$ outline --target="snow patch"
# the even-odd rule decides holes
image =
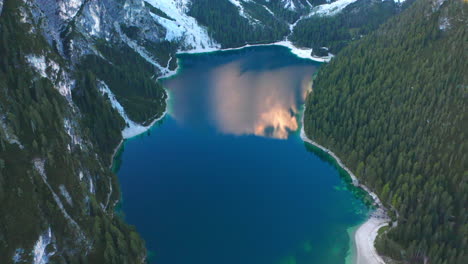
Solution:
[[[61,69],[60,65],[56,62],[52,60],[48,59],[43,55],[38,56],[36,55],[31,54],[24,56],[29,64],[41,77],[49,79],[53,83],[55,88],[59,91],[59,93],[63,96],[72,104],[71,91],[75,84],[75,81],[70,78],[67,72]]]
[[[6,122],[6,116],[2,115],[0,115],[0,131],[2,131],[2,133],[0,133],[0,135],[3,135],[6,141],[10,144],[16,144],[18,145],[20,149],[24,149],[24,147],[19,140],[16,135],[14,135],[9,127]]]
[[[189,8],[190,0],[144,0],[149,4],[159,9],[175,20],[174,21],[152,14],[153,18],[166,29],[166,40],[173,41],[182,41],[186,50],[195,49],[201,49],[219,47],[221,46],[215,42],[210,38],[206,29],[200,26],[194,18],[187,15]]]
[[[264,5],[262,5],[265,9],[265,10],[271,14],[271,15],[275,17],[275,15],[273,11],[271,9]]]
[[[296,8],[295,4],[293,0],[283,0],[281,1],[286,9],[289,9],[293,11],[297,9]]]
[[[183,51],[179,52],[180,55],[185,53],[190,54],[210,52],[223,51],[238,50],[250,47],[263,46],[281,46],[289,48],[293,54],[300,58],[313,60],[319,62],[328,62],[335,56],[329,52],[328,56],[322,57],[317,57],[312,55],[312,49],[308,48],[300,48],[295,46],[291,41],[287,40],[277,42],[268,44],[256,44],[252,45],[248,44],[238,48],[218,49],[199,50]]]
[[[442,5],[443,5],[446,0],[433,0],[432,3],[432,11],[435,12],[439,10]]]
[[[13,263],[17,263],[24,262],[23,258],[24,250],[23,248],[17,248],[15,251],[15,253],[12,258]]]
[[[231,3],[237,7],[239,11],[239,15],[247,19],[252,24],[260,24],[260,21],[250,16],[250,15],[246,13],[242,4],[240,3],[243,2],[251,2],[251,0],[242,0],[244,1],[238,0],[229,0]]]
[[[94,8],[91,8],[89,9],[92,22],[91,30],[90,34],[94,36],[95,36],[99,34],[101,30],[101,26],[100,13],[101,12],[100,5],[98,5],[96,4]]]
[[[95,190],[92,177],[89,177],[89,192],[93,194],[95,193]]]
[[[0,0],[0,15],[1,15],[3,8],[3,0]]]
[[[42,178],[47,179],[47,177],[45,171],[45,160],[43,159],[34,159],[33,162],[34,167],[39,174],[40,174]]]
[[[48,77],[46,72],[47,66],[45,56],[41,55],[42,56],[38,56],[30,54],[28,55],[26,55],[26,59],[30,65],[32,67],[33,67],[36,72],[43,77],[46,78]]]
[[[443,31],[447,31],[446,30],[450,29],[451,26],[450,21],[448,17],[442,17],[439,22],[439,29]]]
[[[55,251],[47,252],[46,250],[48,245],[52,243],[52,234],[50,226],[47,231],[43,234],[39,236],[39,238],[35,244],[32,254],[33,254],[33,263],[36,264],[47,264],[49,260],[49,257],[53,256],[55,253]]]
[[[83,0],[64,0],[62,1],[57,1],[58,3],[58,11],[60,18],[64,20],[68,20],[74,17],[78,12],[83,2]]]
[[[126,113],[122,105],[118,101],[115,96],[104,81],[99,81],[98,85],[100,90],[103,95],[107,95],[111,103],[112,107],[118,111],[121,116],[125,121],[127,125],[122,132],[123,139],[127,139],[136,136],[145,132],[157,121],[164,117],[165,113],[159,118],[155,120],[148,126],[144,126],[137,123],[131,120]]]
[[[105,205],[101,203],[101,206],[103,210],[106,210],[109,204],[111,196],[113,192],[112,182],[110,180],[109,182],[109,191],[107,196],[106,203]]]
[[[64,185],[60,185],[59,188],[61,195],[66,199],[67,203],[71,206],[73,206],[73,202],[71,197],[67,190],[66,191],[66,187]]]
[[[63,122],[65,131],[69,136],[71,140],[71,144],[73,145],[77,145],[81,148],[79,149],[83,149],[83,142],[81,138],[82,137],[77,136],[77,134],[75,131],[76,129],[73,123],[67,118],[65,118]],[[69,150],[71,150],[70,148]]]
[[[351,4],[357,1],[358,0],[338,0],[332,3],[326,4],[325,4],[315,7],[309,16],[315,15],[324,16],[332,16],[337,14],[350,4]]]
[[[88,243],[85,241],[87,241],[84,234],[78,224],[71,217],[65,209],[59,197],[55,192],[48,182],[45,170],[45,159],[41,159],[37,158],[32,161],[35,169],[41,177],[44,183],[48,188],[51,193],[54,200],[65,219],[68,221],[68,224],[73,227],[80,242]],[[39,263],[46,263],[44,262],[36,262]]]
[[[162,75],[165,75],[170,73],[169,66],[169,62],[167,66],[168,67],[165,67],[161,66],[159,62],[143,47],[140,46],[135,42],[122,33],[119,26],[117,24],[116,27],[118,29],[120,37],[124,42],[125,43],[136,52],[144,59],[148,62],[150,63],[157,68],[158,68]]]

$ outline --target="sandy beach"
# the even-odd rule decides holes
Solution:
[[[360,226],[356,232],[354,237],[356,246],[356,264],[386,264],[383,260],[378,254],[375,249],[374,244],[376,238],[378,234],[378,230],[382,227],[387,226],[389,222],[389,220],[385,213],[382,209],[376,210],[364,224]]]

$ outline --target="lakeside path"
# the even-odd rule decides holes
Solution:
[[[361,225],[355,233],[354,237],[356,249],[356,264],[386,264],[378,254],[375,248],[374,244],[380,228],[386,226],[390,223],[390,220],[386,213],[382,203],[375,193],[365,186],[359,183],[356,177],[332,151],[322,146],[308,138],[304,130],[304,123],[302,119],[302,125],[300,133],[300,136],[303,141],[315,146],[328,154],[334,158],[340,167],[342,167],[350,176],[354,186],[364,189],[373,199],[378,208],[376,211],[371,214],[369,219],[365,223]]]

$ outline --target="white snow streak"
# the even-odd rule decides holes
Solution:
[[[124,139],[130,138],[138,135],[143,133],[149,129],[154,123],[164,117],[165,113],[159,118],[155,120],[148,126],[144,126],[137,123],[131,120],[126,113],[122,105],[118,101],[115,96],[106,84],[102,80],[99,83],[99,89],[103,95],[107,95],[110,100],[112,107],[118,111],[121,116],[125,121],[127,125],[125,129],[121,132]]]
[[[0,115],[0,130],[4,133],[0,133],[0,137],[3,134],[4,137],[9,144],[16,144],[18,145],[20,149],[24,149],[24,147],[19,140],[16,135],[12,134],[14,133],[10,131],[10,127],[8,126],[6,122],[6,118],[4,115]]]
[[[70,195],[66,189],[67,188],[63,185],[60,185],[59,188],[61,195],[66,199],[67,203],[71,206],[73,205],[73,203],[72,199]]]
[[[3,7],[3,0],[0,0],[0,15],[1,15]]]
[[[284,7],[293,11],[297,9],[296,8],[295,4],[293,0],[282,0],[282,2],[284,5]]]
[[[320,5],[313,9],[312,13],[310,15],[328,16],[332,16],[335,15],[341,11],[350,4],[355,2],[358,0],[338,0],[332,3]]]
[[[33,263],[36,264],[47,264],[49,260],[49,257],[55,254],[55,252],[53,251],[48,253],[46,250],[47,246],[52,243],[52,234],[50,226],[47,231],[43,234],[39,236],[39,238],[36,243],[33,250]]]
[[[59,197],[55,192],[48,182],[45,170],[45,160],[43,159],[34,159],[33,162],[34,167],[41,177],[44,183],[45,183],[52,195],[54,200],[65,218],[68,222],[75,230],[80,240],[81,241],[86,241],[84,234],[79,226],[71,217],[65,209]]]

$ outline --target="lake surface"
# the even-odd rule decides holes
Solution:
[[[338,169],[302,141],[299,136],[301,110],[306,94],[311,88],[313,75],[321,64],[295,57],[286,47],[266,46],[232,51],[198,54],[178,55],[180,68],[177,75],[163,81],[170,94],[168,115],[146,134],[126,141],[123,152],[116,159],[122,194],[122,210],[128,223],[134,225],[146,241],[151,263],[166,264],[328,264],[352,262],[352,245],[349,233],[366,219],[369,210],[341,175]]]

